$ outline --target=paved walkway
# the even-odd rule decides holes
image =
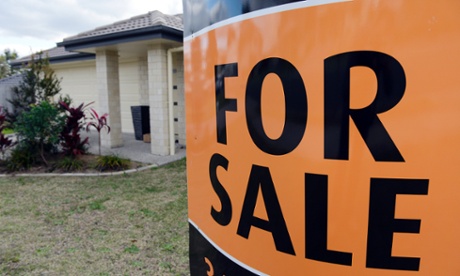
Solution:
[[[171,156],[165,156],[155,155],[151,154],[151,145],[152,144],[137,140],[136,141],[133,133],[123,133],[124,146],[117,148],[102,148],[102,155],[107,155],[114,154],[120,157],[147,164],[152,164],[160,166],[171,162],[179,160],[185,157],[186,153],[185,147],[176,146],[176,154]],[[99,154],[97,132],[93,131],[89,133],[81,132],[82,137],[89,137],[89,141],[90,145],[89,152],[95,154]]]

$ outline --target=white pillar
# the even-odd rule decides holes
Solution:
[[[139,88],[139,104],[142,105],[149,105],[149,101],[148,72],[148,64],[147,57],[146,57],[139,58],[138,63]]]
[[[96,52],[96,61],[97,77],[99,97],[99,109],[98,111],[99,115],[103,115],[104,113],[108,113],[108,124],[111,129],[110,133],[108,135],[106,129],[102,129],[102,146],[111,148],[123,146],[123,142],[121,124],[120,92],[119,77],[119,71],[118,52],[114,51],[101,50]]]
[[[173,78],[174,108],[174,118],[176,126],[175,131],[176,135],[175,140],[178,140],[179,145],[186,145],[186,138],[185,107],[184,82],[184,77],[183,52],[178,52],[174,54]]]
[[[158,155],[169,155],[169,139],[168,100],[167,77],[167,49],[161,44],[157,44],[151,46],[148,52],[148,72],[150,116],[151,142],[151,153]]]

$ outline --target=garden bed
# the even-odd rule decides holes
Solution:
[[[66,157],[62,154],[47,155],[48,167],[42,162],[33,163],[30,168],[26,169],[24,168],[17,170],[8,170],[8,161],[0,161],[0,174],[7,174],[28,173],[32,174],[55,173],[89,173],[112,172],[135,169],[149,165],[146,164],[117,157],[118,156],[107,156],[102,158],[110,159],[109,161],[115,160],[115,163],[123,162],[124,166],[106,167],[104,168],[98,167],[98,161],[99,155],[87,154],[79,155],[75,158]],[[74,165],[73,169],[68,167]],[[67,164],[67,167],[62,165]]]

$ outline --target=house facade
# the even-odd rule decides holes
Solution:
[[[23,75],[19,73],[18,73],[11,76],[1,79],[0,80],[0,105],[2,109],[4,109],[11,110],[13,107],[11,103],[10,104],[8,100],[12,99],[13,95],[12,88],[17,87],[20,83],[22,79]]]
[[[57,76],[61,81],[61,94],[70,96],[76,104],[94,102],[93,106],[100,114],[109,113],[108,122],[111,128],[111,133],[103,135],[103,146],[112,148],[123,146],[122,133],[135,133],[131,107],[141,107],[148,112],[148,123],[150,127],[151,153],[158,155],[173,155],[177,146],[185,146],[185,119],[183,57],[182,45],[183,37],[182,15],[166,15],[158,11],[154,11],[94,29],[65,39],[54,48],[45,52]],[[18,66],[31,58],[27,57],[15,61],[13,65]]]

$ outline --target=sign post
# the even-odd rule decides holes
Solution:
[[[184,46],[187,135],[187,164],[189,188],[190,260],[191,275],[459,275],[460,221],[460,94],[459,68],[460,60],[460,2],[453,0],[429,1],[318,0],[296,1],[240,1],[184,0],[185,30]]]

